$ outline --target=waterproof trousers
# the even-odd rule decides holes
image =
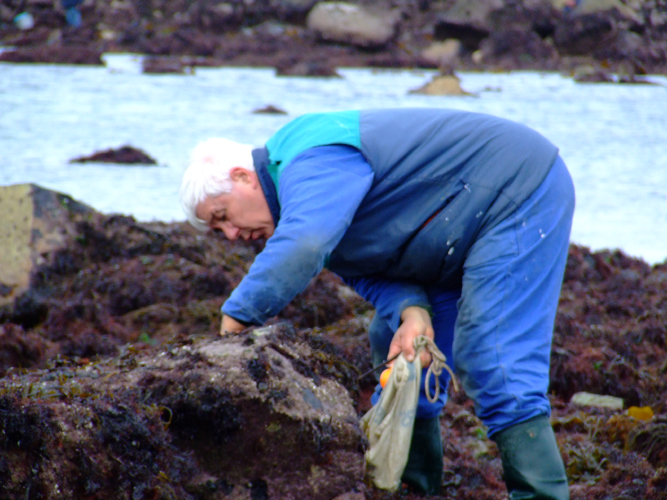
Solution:
[[[435,333],[435,341],[458,376],[467,395],[474,401],[476,414],[486,426],[490,437],[502,430],[541,415],[549,417],[551,410],[547,394],[549,378],[549,365],[553,328],[568,252],[570,231],[574,207],[574,190],[571,178],[562,159],[558,158],[545,179],[532,195],[504,220],[483,232],[470,249],[464,263],[462,282],[455,288],[427,287]],[[393,332],[381,318],[375,317],[369,330],[373,363],[377,365],[386,359]],[[417,418],[433,418],[439,415],[446,401],[446,391],[442,390],[438,401],[429,404],[422,389],[417,411]],[[449,381],[449,374],[444,369],[440,378],[441,387],[446,388]],[[371,402],[376,403],[381,391],[379,383]]]

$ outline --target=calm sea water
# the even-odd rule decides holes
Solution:
[[[657,85],[576,84],[570,78],[553,73],[520,72],[508,74],[460,73],[463,89],[476,94],[471,97],[437,97],[408,94],[431,78],[433,72],[400,70],[341,69],[342,79],[277,78],[272,69],[198,68],[194,75],[143,75],[138,55],[108,55],[106,67],[46,65],[19,65],[0,63],[0,185],[31,182],[66,193],[103,212],[130,214],[141,220],[183,221],[177,195],[182,171],[192,148],[205,137],[220,136],[259,145],[288,120],[306,112],[377,107],[447,107],[494,114],[527,124],[547,136],[560,150],[572,173],[578,198],[571,241],[596,249],[619,248],[652,264],[667,260],[667,77],[650,77]],[[158,161],[159,167],[137,167],[103,164],[69,164],[70,159],[125,145],[140,148]],[[286,116],[252,114],[253,110],[271,104],[288,111]]]

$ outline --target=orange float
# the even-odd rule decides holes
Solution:
[[[381,373],[380,378],[380,386],[384,388],[388,380],[392,370],[391,368],[387,368]]]

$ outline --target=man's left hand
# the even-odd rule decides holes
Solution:
[[[220,335],[223,336],[230,333],[237,333],[242,331],[246,329],[246,326],[233,318],[223,314],[220,331]]]

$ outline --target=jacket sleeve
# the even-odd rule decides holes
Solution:
[[[420,285],[407,282],[368,277],[359,278],[343,278],[344,282],[350,286],[361,296],[376,307],[376,313],[389,324],[390,328],[395,332],[400,325],[402,312],[409,306],[419,306],[431,312],[431,308],[426,291]]]
[[[370,166],[359,151],[347,146],[326,146],[311,149],[299,155],[284,170],[278,188],[278,196],[281,207],[280,220],[272,237],[268,239],[264,250],[256,257],[247,274],[222,307],[222,312],[242,322],[259,325],[282,310],[322,269],[327,258],[340,241],[351,222],[358,207],[371,186],[374,175]]]

